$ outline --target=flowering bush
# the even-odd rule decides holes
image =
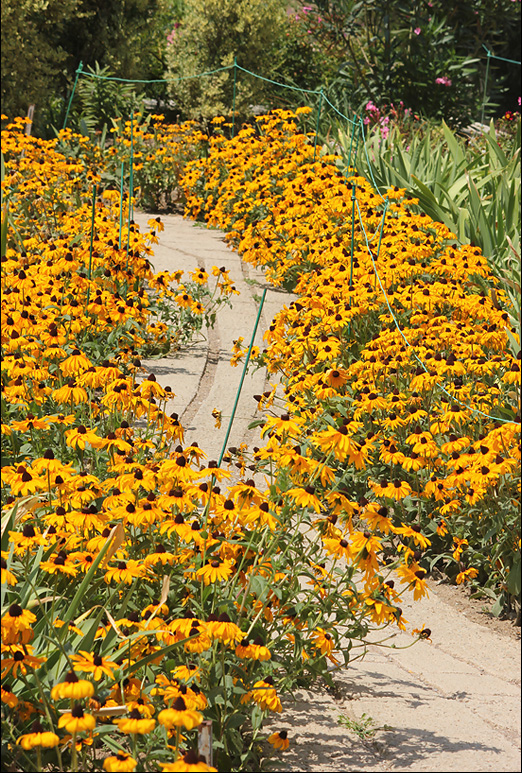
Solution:
[[[387,190],[387,204],[353,169],[346,180],[339,171],[334,155],[316,158],[310,138],[297,131],[297,119],[305,109],[258,119],[259,131],[246,127],[235,140],[212,139],[208,158],[188,163],[183,180],[189,215],[204,213],[209,222],[228,231],[244,260],[265,267],[268,277],[276,284],[294,288],[299,300],[279,314],[266,335],[267,348],[261,359],[270,371],[282,373],[287,420],[302,424],[307,452],[319,460],[325,452],[333,452],[331,487],[351,492],[351,523],[369,523],[378,531],[411,529],[429,534],[430,545],[419,542],[416,558],[427,571],[436,564],[459,582],[475,581],[495,602],[496,613],[516,602],[520,587],[520,540],[517,505],[520,458],[520,332],[511,324],[514,309],[477,247],[457,245],[449,228],[413,211],[417,201],[397,187]]]
[[[164,411],[171,392],[141,370],[140,353],[169,342],[173,334],[235,291],[225,268],[214,268],[215,288],[211,292],[205,272],[197,271],[182,286],[179,272],[152,274],[149,261],[159,221],[150,220],[151,231],[143,235],[129,220],[116,189],[103,185],[105,159],[86,137],[61,136],[61,145],[24,136],[22,120],[9,125],[5,134],[6,172],[2,185],[10,206],[1,228],[6,250],[2,258],[2,429],[6,454],[2,471],[2,716],[5,765],[25,770],[216,770],[196,753],[197,729],[204,719],[213,721],[215,762],[220,771],[243,770],[252,759],[265,715],[282,711],[281,696],[298,684],[306,683],[349,661],[354,645],[364,650],[368,631],[390,626],[405,629],[399,598],[410,590],[416,599],[427,592],[418,549],[428,540],[421,531],[391,522],[386,507],[360,504],[348,473],[342,481],[338,472],[353,457],[357,470],[366,452],[351,439],[360,419],[328,426],[298,411],[272,410],[281,400],[270,393],[257,397],[264,414],[263,448],[229,448],[221,467],[195,443],[187,445],[177,416]],[[282,135],[296,144],[274,142],[274,161],[286,162],[291,182],[296,155],[309,159],[309,142],[284,125]],[[331,389],[343,388],[347,373],[331,369]],[[267,120],[265,144],[270,147],[275,126]],[[287,747],[285,730],[270,742]],[[166,306],[175,319],[165,322],[158,315]],[[408,490],[403,483],[393,492],[394,502]],[[218,137],[211,150],[228,153]],[[177,132],[182,151],[187,137],[181,128]],[[193,146],[201,134],[194,128]],[[231,480],[230,465],[239,471]]]

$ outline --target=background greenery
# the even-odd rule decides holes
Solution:
[[[457,0],[453,4],[418,0],[321,0],[308,4],[302,0],[123,0],[3,0],[1,11],[2,110],[10,117],[26,114],[29,103],[36,105],[33,133],[53,137],[52,126],[61,126],[78,64],[129,79],[145,80],[182,77],[232,64],[235,56],[242,67],[302,89],[323,89],[335,106],[360,112],[370,99],[376,105],[402,102],[414,112],[429,118],[443,118],[451,126],[459,126],[480,118],[484,91],[487,96],[486,119],[515,109],[520,90],[520,66],[492,58],[485,85],[487,57],[484,45],[497,56],[520,61],[520,2],[509,0]],[[144,96],[159,101],[162,112],[169,108],[173,117],[207,118],[232,107],[233,74],[227,72],[214,78],[170,84],[145,84]],[[303,103],[303,94],[286,90],[239,72],[237,76],[237,107],[242,117],[247,117],[251,106],[261,103],[265,108]],[[72,118],[77,122],[83,111],[82,94],[75,97]],[[108,99],[116,116],[122,109],[121,100]]]

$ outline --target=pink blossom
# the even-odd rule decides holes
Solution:
[[[181,26],[179,22],[174,23],[174,27],[171,32],[167,35],[167,42],[169,45],[173,44],[174,40],[175,40],[178,28]]]
[[[421,29],[420,27],[416,27],[414,30],[414,34],[416,35],[420,35],[421,31]]]
[[[435,83],[447,87],[451,87],[452,83],[451,79],[446,76],[442,76],[435,79]]]
[[[380,113],[379,109],[375,106],[371,100],[365,105],[365,110],[370,113],[376,114],[380,114]]]

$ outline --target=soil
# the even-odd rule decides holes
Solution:
[[[470,621],[486,627],[500,636],[517,641],[521,641],[521,630],[520,623],[517,624],[517,616],[514,612],[504,617],[497,617],[488,610],[491,604],[488,599],[471,596],[469,589],[463,586],[451,585],[441,579],[436,583],[436,593],[446,603],[463,614]]]

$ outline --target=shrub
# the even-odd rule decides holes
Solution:
[[[283,7],[280,0],[187,0],[183,20],[170,36],[170,44],[167,50],[167,77],[185,79],[171,85],[172,95],[179,105],[185,117],[206,119],[221,114],[230,114],[232,108],[234,75],[231,70],[202,78],[191,77],[202,73],[233,65],[234,56],[241,67],[269,78],[274,71],[273,62],[274,48],[282,35],[284,19]],[[251,106],[262,102],[265,94],[265,86],[261,80],[254,79],[242,72],[237,72],[236,110],[241,116],[249,115]]]

